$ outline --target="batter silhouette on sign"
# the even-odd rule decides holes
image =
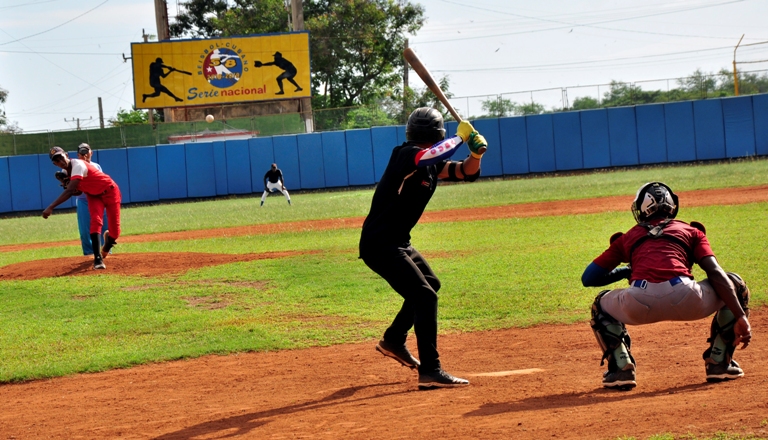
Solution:
[[[297,84],[293,78],[297,75],[297,69],[291,62],[284,58],[280,52],[275,52],[273,62],[263,63],[257,61],[254,63],[255,67],[269,66],[273,65],[285,71],[276,78],[280,90],[274,94],[279,95],[284,94],[283,83],[283,79],[287,80],[296,87],[295,92],[304,90]]]
[[[191,73],[173,68],[173,67],[164,65],[162,58],[157,58],[155,62],[150,63],[149,70],[149,84],[155,91],[151,94],[143,94],[142,102],[145,102],[147,98],[151,98],[159,96],[162,92],[175,99],[176,102],[181,102],[184,100],[177,97],[167,88],[161,84],[160,79],[167,77],[170,73],[175,72],[191,75]],[[164,69],[168,69],[167,73]]]

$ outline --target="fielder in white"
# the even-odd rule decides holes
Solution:
[[[267,196],[271,192],[278,190],[284,195],[289,205],[291,205],[291,200],[288,192],[284,185],[284,180],[282,172],[278,167],[276,163],[273,163],[270,170],[265,174],[264,179],[265,189],[262,196],[260,206],[263,206]]]

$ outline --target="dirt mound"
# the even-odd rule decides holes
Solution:
[[[93,257],[72,257],[38,260],[18,263],[0,267],[0,280],[28,280],[51,277],[107,274],[153,276],[176,274],[203,267],[227,264],[235,262],[282,258],[312,253],[318,253],[320,251],[306,251],[300,252],[286,251],[284,252],[275,252],[244,254],[217,254],[184,252],[174,253],[131,253],[110,255],[105,261],[107,270],[93,270]]]

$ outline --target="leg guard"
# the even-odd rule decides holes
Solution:
[[[732,344],[736,339],[734,331],[735,316],[727,307],[723,307],[714,316],[711,324],[710,333],[710,337],[706,340],[711,345],[703,354],[703,359],[708,363],[715,364],[719,364],[723,363],[728,364],[732,361],[732,357],[736,347]],[[740,276],[734,273],[728,272],[727,274],[733,283],[735,288],[738,299],[747,317],[749,316],[749,310],[748,306],[750,297],[750,293],[746,284]]]
[[[734,285],[739,302],[747,317],[749,317],[749,308],[748,306],[751,294],[745,282],[738,274],[730,272],[726,272],[728,276]]]
[[[631,339],[626,329],[625,325],[603,311],[600,305],[600,300],[610,290],[603,290],[596,298],[592,306],[592,318],[590,323],[598,343],[603,352],[601,363],[601,367],[608,359],[608,369],[610,373],[620,369],[619,362],[622,368],[628,363],[635,365],[635,361],[630,351],[631,345]],[[618,349],[622,359],[616,359],[616,353]],[[626,349],[626,354],[622,353],[625,351],[620,349]]]

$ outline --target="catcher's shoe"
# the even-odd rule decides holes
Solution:
[[[421,363],[415,358],[414,358],[405,345],[399,346],[389,343],[382,339],[376,346],[376,350],[386,356],[394,359],[404,366],[414,369],[418,367]]]
[[[736,361],[732,360],[729,362],[725,361],[718,363],[706,363],[705,369],[706,371],[706,380],[709,382],[717,382],[736,379],[744,376],[744,373]]]
[[[636,378],[635,365],[629,362],[623,369],[614,371],[604,371],[602,383],[604,387],[626,391],[636,387]]]
[[[94,260],[94,267],[93,265],[94,270],[101,270],[106,269],[106,265],[104,263],[102,258],[100,257],[96,257]]]
[[[107,258],[110,254],[111,250],[114,246],[116,244],[113,239],[109,235],[109,230],[105,230],[103,234],[104,244],[101,251],[102,258]]]
[[[469,385],[469,381],[461,378],[455,377],[441,369],[439,369],[429,373],[420,373],[418,385],[419,389],[444,388],[465,386]]]

